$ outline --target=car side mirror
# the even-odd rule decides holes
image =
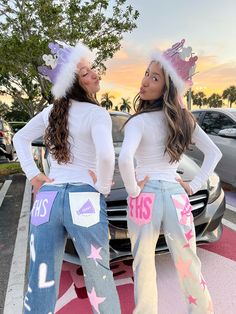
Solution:
[[[236,129],[234,128],[227,128],[229,129],[224,129],[219,131],[218,134],[219,136],[229,138],[236,139]]]

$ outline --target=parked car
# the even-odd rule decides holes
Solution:
[[[10,121],[9,124],[10,124],[13,131],[15,133],[26,125],[27,122],[23,121]]]
[[[9,123],[4,120],[0,118],[0,156],[4,156],[10,160],[13,160],[14,154],[14,150],[12,138],[13,138],[13,131]]]
[[[221,159],[216,168],[216,171],[222,181],[232,185],[232,186],[236,187],[236,109],[233,108],[229,109],[218,108],[220,109],[206,109],[196,110],[192,111],[192,112],[201,128],[207,133],[212,140],[218,147],[221,151],[223,155]],[[195,145],[191,145],[189,149],[186,154],[195,160],[199,165],[203,160],[203,154]]]
[[[121,128],[130,115],[120,112],[110,112],[113,125],[113,138],[116,156],[115,170],[114,177],[115,184],[112,188],[111,193],[107,199],[107,210],[109,222],[110,240],[110,245],[111,261],[123,260],[131,258],[131,248],[130,241],[127,229],[127,222],[126,218],[127,210],[127,195],[119,172],[117,158],[119,154],[124,135]],[[219,177],[214,173],[204,185],[200,191],[190,197],[190,201],[193,208],[192,211],[194,218],[195,227],[196,231],[197,243],[215,242],[220,238],[222,231],[222,225],[221,221],[225,210],[225,198],[223,190],[221,188]],[[199,167],[196,163],[186,156],[184,156],[178,169],[178,173],[182,176],[183,180],[189,181],[199,172]],[[39,147],[39,153],[38,160],[47,175],[50,167],[50,159],[47,152],[44,147],[42,138],[33,142],[33,145]],[[80,263],[72,241],[69,237],[67,241],[64,260],[74,263]],[[168,251],[167,245],[163,234],[161,233],[156,246],[156,253],[160,253]]]

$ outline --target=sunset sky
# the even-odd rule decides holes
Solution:
[[[126,5],[130,4],[139,11],[140,16],[137,22],[137,28],[131,33],[125,34],[122,43],[122,48],[115,55],[112,59],[106,62],[107,70],[106,74],[102,77],[101,86],[101,90],[98,96],[98,100],[104,92],[108,92],[116,98],[112,101],[115,105],[121,103],[121,97],[128,98],[132,101],[139,90],[141,80],[149,61],[150,54],[158,48],[164,50],[184,38],[186,39],[186,46],[191,46],[196,54],[199,58],[196,71],[198,72],[194,77],[194,92],[202,91],[208,96],[214,92],[221,94],[224,89],[232,85],[236,85],[236,0],[143,0],[128,0]],[[1,97],[1,101],[10,103],[10,99]],[[110,9],[114,1],[114,0],[110,0]]]
[[[194,76],[194,91],[202,91],[208,95],[214,92],[221,94],[223,90],[231,85],[236,85],[236,0],[166,0],[141,0],[131,1],[127,2],[140,12],[140,16],[137,24],[137,28],[131,33],[125,35],[122,44],[121,50],[115,54],[114,58],[106,63],[107,69],[106,75],[102,77],[101,89],[101,93],[108,92],[115,96],[114,103],[119,104],[121,97],[128,97],[132,100],[139,90],[141,80],[148,62],[149,55],[158,48],[162,50],[168,48],[174,43],[184,38],[186,39],[186,46],[191,46],[196,54],[199,58],[196,71],[200,72]]]

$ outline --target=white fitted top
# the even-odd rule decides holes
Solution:
[[[50,154],[50,170],[49,177],[55,180],[51,184],[64,183],[80,182],[92,185],[101,193],[107,195],[110,191],[114,169],[114,149],[112,141],[112,122],[109,114],[104,108],[90,103],[84,102],[73,101],[69,110],[68,122],[69,130],[69,139],[71,154],[73,158],[71,162],[66,164],[59,164]],[[18,131],[13,140],[15,149],[23,170],[29,180],[30,180],[40,172],[36,164],[33,159],[32,153],[31,142],[39,137],[44,135],[48,122],[48,117],[53,105],[51,105],[45,109],[29,121],[25,127]],[[95,186],[88,172],[88,170],[94,171],[98,177]]]
[[[168,153],[164,153],[166,140],[168,132],[168,128],[164,112],[159,111],[140,114],[132,118],[125,126],[125,136],[119,158],[119,166],[122,178],[129,196],[136,197],[140,194],[140,189],[136,182],[143,179],[147,175],[150,180],[161,180],[175,182],[179,176],[176,172],[179,162],[169,164],[170,158]],[[204,160],[199,172],[190,183],[193,193],[197,192],[208,178],[213,172],[218,162],[222,156],[221,152],[204,131],[198,126],[198,125],[197,124],[192,136],[192,140],[196,145],[204,154]],[[134,165],[134,157],[136,161],[136,169]]]

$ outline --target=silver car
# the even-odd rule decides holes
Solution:
[[[206,109],[196,110],[192,111],[192,112],[201,128],[207,133],[212,140],[218,147],[221,151],[223,155],[215,170],[218,174],[221,180],[236,187],[236,108],[227,109],[223,108],[216,109]],[[187,155],[194,159],[199,165],[203,159],[203,154],[195,145],[191,145],[189,150],[187,151]]]

